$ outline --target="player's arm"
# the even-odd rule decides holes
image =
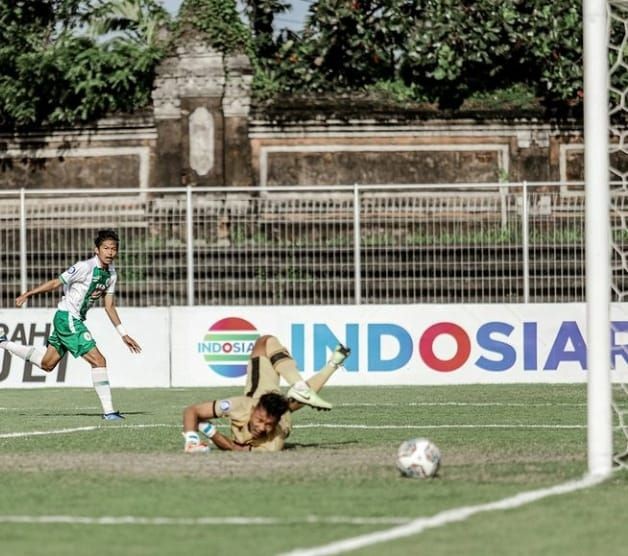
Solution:
[[[217,417],[214,410],[215,403],[214,400],[203,402],[186,407],[183,412],[183,427],[184,431],[197,431],[198,425],[200,422],[209,420]]]
[[[59,278],[55,278],[39,285],[23,293],[18,297],[17,297],[15,302],[17,307],[21,307],[28,299],[30,297],[37,294],[49,292],[59,288],[62,284],[62,282]]]
[[[218,417],[215,412],[216,401],[213,400],[204,402],[186,407],[183,413],[183,427],[184,431],[196,431],[200,423],[209,421]],[[215,425],[206,422],[206,426],[203,432],[218,448],[228,451],[249,451],[251,447],[238,444],[228,437],[217,431]]]
[[[251,451],[251,446],[249,445],[236,443],[230,438],[217,431],[216,430],[210,438],[215,445],[222,450],[229,451]]]
[[[141,352],[141,348],[137,342],[133,338],[129,336],[126,330],[121,323],[121,320],[116,309],[113,294],[106,294],[104,298],[104,305],[105,311],[113,325],[122,338],[123,342],[127,345],[131,352],[137,353]]]
[[[281,451],[284,447],[285,443],[285,439],[282,435],[277,435],[271,440],[258,445],[251,447],[252,451],[259,452],[276,452]]]

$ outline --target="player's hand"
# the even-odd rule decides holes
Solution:
[[[140,345],[131,337],[128,334],[124,336],[123,335],[122,339],[132,353],[139,353],[142,351]]]
[[[25,292],[18,297],[16,299],[15,303],[16,307],[20,307],[27,301],[28,297]]]

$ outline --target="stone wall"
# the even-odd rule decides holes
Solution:
[[[177,48],[175,54],[164,60],[158,70],[153,93],[155,123],[159,138],[159,151],[166,155],[158,164],[159,181],[165,184],[211,186],[229,185],[238,186],[250,185],[252,181],[248,132],[248,119],[252,70],[248,59],[242,55],[225,57],[199,40],[190,38],[187,42]]]
[[[246,56],[225,56],[190,36],[159,66],[154,86],[152,110],[145,113],[107,119],[79,129],[0,134],[0,189],[127,187],[142,189],[183,186],[260,186],[363,184],[492,183],[503,181],[534,181],[583,180],[583,139],[580,121],[547,122],[536,118],[524,119],[502,115],[490,117],[480,114],[475,117],[399,111],[373,110],[367,106],[352,105],[342,114],[295,101],[289,111],[261,106],[251,108],[250,89],[253,72]]]
[[[124,118],[106,119],[86,128],[49,131],[36,131],[20,134],[0,132],[0,189],[39,188],[99,188],[106,187],[147,189],[158,185],[155,164],[157,152],[157,135],[152,115],[135,115]]]
[[[397,115],[389,120],[357,119],[350,121],[315,121],[274,123],[260,119],[250,122],[254,172],[260,186],[277,186],[294,184],[402,184],[499,182],[504,180],[553,181],[582,179],[582,135],[580,127],[574,122],[559,125],[535,121],[514,122],[506,120],[483,121],[463,120],[403,120]]]

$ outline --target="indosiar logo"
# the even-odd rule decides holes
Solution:
[[[347,372],[395,372],[408,369],[441,373],[450,373],[472,368],[493,373],[513,370],[534,371],[558,371],[562,365],[578,366],[582,371],[587,369],[587,347],[581,326],[576,320],[552,321],[547,318],[547,323],[542,320],[496,321],[481,322],[471,325],[445,321],[428,323],[426,327],[408,329],[396,323],[346,323],[343,332],[337,335],[325,323],[316,323],[307,329],[305,324],[296,323],[291,326],[292,341],[291,351],[299,368],[308,368],[306,360],[306,344],[313,356],[313,369],[320,369],[328,359],[336,344],[341,343],[351,347],[351,356],[343,363]],[[628,366],[628,321],[611,321],[610,365],[612,369]],[[361,352],[363,367],[358,365]]]
[[[198,343],[198,353],[202,355],[207,363],[210,370],[222,376],[233,378],[245,375],[249,356],[255,342],[260,336],[254,325],[243,319],[235,317],[229,317],[218,321],[209,328],[202,341]]]

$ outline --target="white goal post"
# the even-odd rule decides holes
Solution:
[[[610,211],[609,112],[608,25],[607,0],[583,0],[584,103],[585,170],[586,222],[586,288],[588,367],[587,402],[587,444],[588,470],[590,475],[608,475],[612,469],[613,446],[610,363],[610,297],[611,285],[610,266],[611,262]]]

